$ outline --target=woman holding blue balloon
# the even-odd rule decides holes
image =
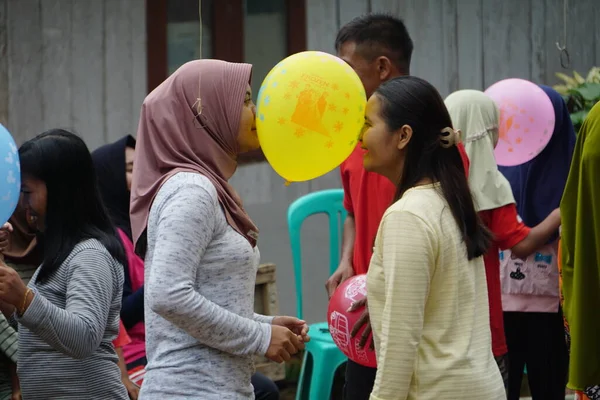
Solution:
[[[50,393],[55,398],[70,399],[93,398],[128,399],[127,392],[121,381],[121,375],[112,341],[118,333],[123,281],[123,266],[127,261],[121,244],[100,199],[91,155],[84,142],[74,134],[61,130],[50,130],[25,143],[19,150],[22,173],[22,202],[28,223],[36,233],[44,238],[43,262],[26,287],[16,270],[0,263],[0,298],[5,314],[14,318],[19,324],[18,373],[24,399],[47,399]]]

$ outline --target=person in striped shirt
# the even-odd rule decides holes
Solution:
[[[128,399],[127,391],[121,380],[121,373],[117,364],[118,359],[112,343],[118,334],[123,280],[123,266],[127,262],[123,248],[99,196],[93,164],[88,148],[78,136],[64,130],[57,129],[48,131],[25,143],[19,150],[22,178],[22,204],[25,208],[27,222],[44,240],[43,262],[26,286],[15,270],[0,262],[0,296],[2,311],[19,324],[19,346],[17,367],[23,399]]]

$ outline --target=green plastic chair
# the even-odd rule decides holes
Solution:
[[[341,238],[342,229],[347,213],[343,206],[343,189],[330,189],[316,192],[303,196],[292,203],[288,210],[288,225],[294,270],[296,291],[297,317],[303,319],[303,300],[301,238],[301,228],[303,223],[309,216],[317,214],[327,214],[329,218],[330,251],[329,260],[329,271],[331,275],[338,267],[340,258]],[[299,380],[296,400],[320,400],[329,399],[336,371],[341,365],[347,361],[347,357],[338,349],[329,332],[327,321],[310,325],[311,342],[307,343]]]

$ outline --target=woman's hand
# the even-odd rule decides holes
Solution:
[[[31,302],[32,296],[25,300],[25,295],[28,289],[21,279],[17,271],[7,266],[2,262],[0,260],[0,300],[13,306],[16,307],[19,312],[24,312]]]
[[[123,376],[122,381],[126,388],[130,399],[133,400],[137,400],[139,396],[140,387],[136,384],[130,380],[131,379],[127,376]]]
[[[21,388],[20,390],[20,388],[16,390],[13,390],[11,396],[11,400],[22,400]]]
[[[310,341],[310,337],[308,334],[309,328],[305,321],[299,319],[295,317],[285,316],[277,316],[272,320],[272,325],[282,326],[287,328],[297,335],[302,342],[306,342]]]
[[[10,245],[10,241],[11,233],[13,232],[13,228],[11,224],[7,222],[8,223],[6,223],[0,227],[0,252],[4,252],[8,249]]]
[[[129,398],[132,400],[137,400],[139,396],[140,387],[130,379],[127,369],[124,357],[122,347],[116,347],[115,351],[118,357],[118,365],[120,369],[121,373],[121,378],[122,382],[127,390]]]
[[[304,344],[299,337],[299,336],[286,327],[285,327],[274,324],[272,325],[271,340],[265,356],[271,360],[280,363],[290,360],[292,355],[296,354],[299,351],[304,349]]]
[[[363,326],[365,326],[359,342],[359,346],[361,349],[365,347],[368,341],[370,342],[369,347],[370,350],[374,350],[374,343],[371,334],[372,330],[370,322],[370,318],[368,308],[367,298],[365,298],[354,302],[348,310],[348,312],[353,312],[359,309],[364,306],[364,311],[354,325],[351,332],[351,337],[355,337]]]

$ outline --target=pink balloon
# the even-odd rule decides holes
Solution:
[[[552,135],[555,122],[554,109],[550,99],[538,85],[523,79],[508,79],[497,82],[488,88],[485,93],[494,100],[500,110],[499,140],[495,150],[495,155],[498,165],[505,166],[514,166],[522,164],[535,158],[547,145]]]
[[[364,349],[359,347],[360,338],[365,327],[360,329],[355,337],[351,339],[350,334],[354,325],[360,317],[364,310],[364,307],[349,313],[347,311],[353,302],[360,300],[366,297],[366,275],[363,274],[354,276],[343,282],[336,290],[330,300],[328,310],[328,320],[329,330],[334,341],[340,350],[353,361],[364,366],[371,367],[376,367],[376,357],[375,352],[369,349],[370,340],[372,340],[372,333]]]

